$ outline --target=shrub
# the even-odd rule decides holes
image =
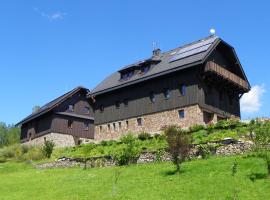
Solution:
[[[22,159],[22,160],[29,161],[34,161],[41,160],[45,158],[45,156],[43,148],[39,147],[31,147],[26,154],[23,154]]]
[[[151,135],[149,133],[145,132],[140,132],[142,133],[138,134],[138,139],[143,141],[151,138]]]
[[[19,158],[22,154],[21,146],[19,144],[15,144],[15,145],[8,146],[1,149],[0,152],[0,157],[4,157],[8,159],[9,158],[15,158],[15,159]]]
[[[135,137],[131,134],[127,134],[121,138],[122,145],[121,148],[120,148],[115,151],[113,156],[115,160],[118,165],[128,165],[136,162],[140,153],[138,146],[136,143],[136,141]]]
[[[43,152],[46,157],[49,158],[51,157],[55,144],[51,141],[44,141]]]
[[[251,125],[249,126],[253,126],[253,129],[255,133],[255,137],[253,137],[253,140],[257,148],[263,149],[267,149],[269,148],[270,138],[270,123],[268,122],[264,122],[266,123],[256,123],[255,125]]]
[[[205,126],[203,125],[198,125],[196,124],[194,125],[189,128],[190,133],[191,132],[197,132],[198,131],[206,129],[205,128]]]
[[[19,161],[38,160],[44,159],[45,157],[43,153],[43,151],[41,147],[36,147],[23,145],[15,144],[16,145],[9,146],[4,148],[0,150],[0,159],[4,161],[8,159],[11,159]]]
[[[198,147],[199,155],[201,155],[203,159],[205,159],[209,158],[211,154],[210,147],[207,145],[199,145]]]
[[[205,128],[209,134],[210,133],[213,132],[215,129],[215,125],[211,123],[212,124],[208,124]]]
[[[156,135],[155,133],[153,137],[157,140],[165,140],[166,138],[164,134],[163,133],[161,134],[156,133]]]
[[[190,135],[179,127],[175,125],[170,125],[172,126],[168,126],[165,130],[166,139],[169,147],[169,153],[171,154],[173,163],[176,165],[176,172],[180,172],[180,167],[181,163],[185,161],[189,154],[191,140],[190,139]]]
[[[164,149],[159,149],[156,153],[156,157],[155,161],[157,162],[161,162],[162,161],[162,157],[165,153]]]
[[[0,157],[0,163],[2,163],[6,162],[6,158],[4,157]]]
[[[205,130],[200,130],[196,132],[193,132],[192,135],[192,142],[195,144],[199,144],[208,142],[208,132]]]
[[[103,146],[109,146],[113,145],[115,141],[111,140],[106,141],[104,140],[100,142],[100,145]]]

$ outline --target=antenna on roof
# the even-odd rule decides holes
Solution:
[[[152,44],[152,46],[153,50],[157,49],[157,42],[153,41]]]
[[[210,31],[211,36],[212,35],[215,35],[216,33],[215,29],[211,28]]]

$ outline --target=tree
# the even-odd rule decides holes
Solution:
[[[13,144],[19,143],[20,139],[20,128],[13,125],[8,126],[5,124],[6,123],[0,122],[0,147],[1,147]]]
[[[255,145],[255,152],[257,152],[258,157],[260,157],[264,159],[266,161],[268,170],[268,174],[270,174],[270,135],[270,122],[258,123],[257,121],[256,126],[256,128],[254,128],[255,136],[254,138],[253,136],[253,141]]]
[[[168,147],[169,152],[171,155],[173,163],[176,165],[176,172],[180,173],[180,165],[185,161],[189,154],[190,149],[191,139],[190,135],[179,127],[175,125],[172,125],[165,128],[165,132],[166,138],[168,145],[169,149]]]

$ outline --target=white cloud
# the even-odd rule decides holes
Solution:
[[[261,107],[262,103],[261,101],[261,97],[265,91],[264,86],[265,85],[254,85],[249,92],[243,95],[240,102],[241,106],[241,108],[242,112],[247,113],[255,113],[259,111]]]
[[[67,14],[68,13],[60,12],[56,12],[50,13],[50,14],[40,10],[39,8],[35,7],[34,6],[33,10],[40,15],[45,18],[49,19],[51,21],[60,20],[64,18]]]

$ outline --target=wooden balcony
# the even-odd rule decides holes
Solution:
[[[243,79],[233,73],[222,67],[216,63],[212,61],[208,61],[210,62],[207,62],[205,68],[205,72],[208,72],[213,73],[217,75],[222,79],[224,79],[233,84],[237,86],[243,90],[245,92],[249,91],[250,89],[249,83]]]

